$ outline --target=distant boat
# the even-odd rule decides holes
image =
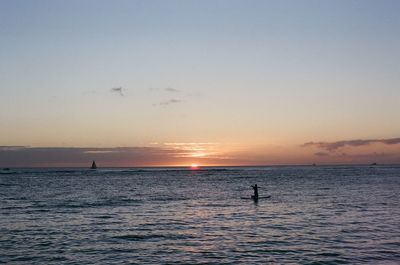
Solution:
[[[95,161],[93,161],[91,167],[91,169],[97,169],[97,167]]]
[[[373,166],[377,165],[377,163],[372,163],[371,166]]]

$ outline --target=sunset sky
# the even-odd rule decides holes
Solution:
[[[400,0],[360,1],[342,0],[332,1],[301,1],[297,0],[255,1],[199,1],[40,1],[0,0],[0,167],[37,166],[88,166],[93,159],[101,166],[183,166],[195,163],[202,165],[246,165],[400,163]]]

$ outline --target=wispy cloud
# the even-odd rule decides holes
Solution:
[[[162,91],[166,92],[175,93],[181,92],[181,91],[177,89],[172,87],[161,88],[157,88],[151,87],[153,88],[149,88],[149,90],[154,91]]]
[[[390,138],[388,139],[368,139],[364,140],[360,139],[353,140],[349,140],[330,142],[308,142],[303,144],[302,146],[305,147],[316,147],[331,152],[347,146],[354,147],[366,146],[367,145],[374,144],[378,143],[379,144],[391,145],[400,144],[400,138]]]
[[[23,146],[0,146],[0,152],[3,151],[15,151],[27,148],[29,147]]]
[[[111,92],[116,93],[117,93],[121,96],[124,96],[123,92],[123,88],[121,87],[114,87],[116,88],[111,88]]]
[[[317,152],[313,154],[316,156],[320,156],[321,157],[325,156],[329,156],[329,153],[323,152]]]
[[[323,156],[317,155],[319,153],[314,153],[314,155],[327,162],[340,163],[344,163],[363,164],[376,162],[383,163],[398,163],[400,156],[399,154],[387,153],[383,152],[361,153],[353,153],[335,152],[330,153],[325,153]]]
[[[351,154],[341,153],[340,156],[355,159],[369,159],[376,160],[382,158],[394,157],[397,155],[383,152],[372,152],[374,153],[358,154]]]
[[[170,92],[181,92],[179,90],[171,87],[168,87],[164,89],[165,91]]]
[[[152,104],[155,106],[168,106],[172,104],[175,104],[183,102],[183,100],[179,99],[173,99],[175,98],[167,100],[166,101],[162,101],[157,104]]]
[[[164,143],[164,144],[167,148],[172,150],[175,151],[174,156],[177,157],[209,157],[216,154],[218,149],[219,143],[201,143],[191,142],[189,143]]]
[[[177,96],[179,92],[180,97],[184,96],[182,94],[181,96],[181,91],[175,88],[171,87],[157,88],[152,87],[148,89],[151,91],[160,92],[158,96],[160,101],[158,103],[154,103],[153,106],[158,106],[165,107],[174,104],[181,103],[185,100],[178,98],[167,98],[171,96],[171,93],[175,93]],[[169,94],[169,96],[166,95]]]

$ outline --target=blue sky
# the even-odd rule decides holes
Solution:
[[[0,134],[0,146],[63,147],[88,147],[151,146],[156,143],[162,146],[166,143],[217,143],[224,146],[224,154],[239,146],[254,154],[260,154],[259,146],[263,146],[266,156],[278,147],[289,148],[311,141],[336,141],[358,139],[391,139],[400,135],[398,116],[400,112],[400,32],[400,1],[0,1],[0,120],[2,127]],[[121,88],[122,94],[112,88]]]

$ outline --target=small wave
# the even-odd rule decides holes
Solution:
[[[234,206],[230,204],[218,203],[208,203],[201,206],[208,207],[229,207]]]
[[[51,261],[67,261],[70,259],[64,256],[55,256],[57,257],[52,257],[48,260]]]
[[[337,257],[341,256],[341,254],[333,252],[324,252],[320,253],[317,253],[318,256],[331,257]]]
[[[177,201],[185,201],[190,199],[191,198],[177,197],[169,197],[165,198],[154,198],[150,199],[151,201],[160,202]]]
[[[16,184],[4,183],[0,183],[0,187],[7,187],[18,186]]]
[[[156,239],[175,240],[192,238],[194,237],[190,235],[176,234],[129,234],[125,234],[127,235],[123,235],[115,236],[112,238],[119,239],[130,241],[138,241]]]
[[[114,217],[107,215],[99,215],[101,216],[96,216],[93,218],[104,219],[110,219]]]
[[[199,168],[195,170],[192,169],[187,167],[183,167],[181,168],[156,168],[136,169],[112,170],[103,170],[103,172],[123,174],[140,173],[155,173],[159,174],[166,173],[179,173],[194,172],[192,173],[201,172],[221,172],[232,171],[235,169],[219,168]],[[98,172],[102,172],[101,170]]]
[[[38,209],[34,210],[29,210],[25,213],[30,213],[28,214],[33,213],[40,213],[51,212],[51,210],[47,209]]]
[[[86,171],[88,170],[50,170],[46,172],[49,173],[76,173]]]
[[[233,169],[221,168],[199,168],[201,169],[194,170],[194,172],[199,171],[214,172],[220,172],[233,171]]]
[[[12,210],[25,209],[25,207],[21,206],[4,206],[6,207],[1,207],[0,209],[7,210]]]
[[[52,242],[39,242],[41,243],[37,243],[36,246],[39,247],[48,247],[52,245]]]
[[[17,174],[17,172],[9,171],[0,171],[0,175],[13,175]]]
[[[39,260],[43,257],[39,256],[36,256],[29,255],[25,256],[20,256],[13,259],[11,260],[14,261],[22,261],[20,262],[25,261],[30,262],[34,261]]]
[[[139,204],[143,202],[143,200],[133,199],[117,199],[113,200],[109,200],[93,202],[68,201],[62,203],[50,205],[45,204],[41,204],[35,205],[35,208],[73,208],[71,209],[78,208],[90,208],[107,207],[111,207],[126,206],[132,204]]]

